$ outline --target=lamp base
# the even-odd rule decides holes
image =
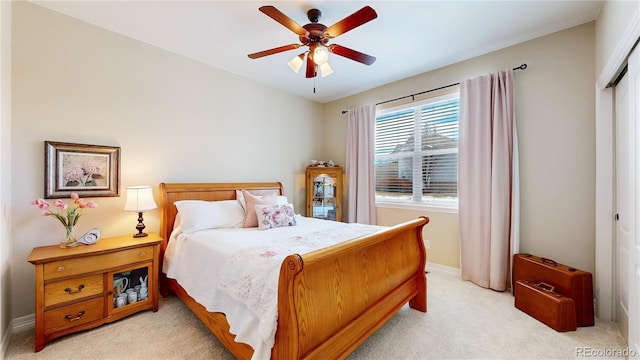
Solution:
[[[133,235],[134,238],[136,238],[148,236],[148,234],[143,232],[144,228],[145,230],[145,226],[143,223],[143,213],[141,212],[139,212],[138,223],[136,227],[136,228],[138,231],[138,233]]]

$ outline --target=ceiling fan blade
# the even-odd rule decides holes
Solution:
[[[307,55],[306,72],[306,78],[312,78],[316,77],[316,66],[310,54]]]
[[[378,17],[374,9],[368,6],[366,6],[361,9],[332,25],[325,30],[325,34],[328,34],[329,38],[334,38]]]
[[[276,21],[292,31],[297,34],[302,36],[307,34],[307,31],[301,26],[286,15],[274,7],[275,6],[263,6],[259,8],[259,10]]]
[[[371,65],[375,62],[376,58],[374,57],[336,44],[332,44],[328,46],[329,51],[337,55],[342,56],[347,58],[367,65]]]
[[[299,48],[302,45],[298,44],[289,44],[291,45],[287,45],[254,53],[248,55],[249,58],[254,59],[282,52]]]

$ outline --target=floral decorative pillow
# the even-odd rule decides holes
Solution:
[[[245,228],[252,227],[257,227],[258,223],[255,210],[255,205],[273,205],[277,204],[277,196],[274,192],[274,194],[260,196],[254,195],[248,192],[249,191],[242,190],[243,195],[246,202],[246,214],[243,226],[241,226]]]
[[[284,205],[255,205],[255,210],[259,229],[263,230],[280,227],[297,225],[296,224],[294,209],[293,204],[288,204]]]

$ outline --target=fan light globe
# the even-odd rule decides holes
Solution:
[[[328,62],[324,62],[326,63],[319,65],[320,69],[321,77],[323,77],[323,78],[333,73],[333,71]]]
[[[316,64],[318,65],[322,65],[328,62],[328,51],[323,47],[316,47],[314,51],[313,59]]]
[[[304,53],[296,56],[288,62],[288,64],[294,72],[298,73],[300,69],[303,64]]]

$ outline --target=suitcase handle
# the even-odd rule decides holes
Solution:
[[[542,282],[540,282],[536,285],[540,288],[546,291],[550,292],[554,292],[555,288],[555,287],[549,284]]]
[[[554,266],[558,266],[558,263],[550,259],[542,257],[541,260],[544,263],[550,264]]]

